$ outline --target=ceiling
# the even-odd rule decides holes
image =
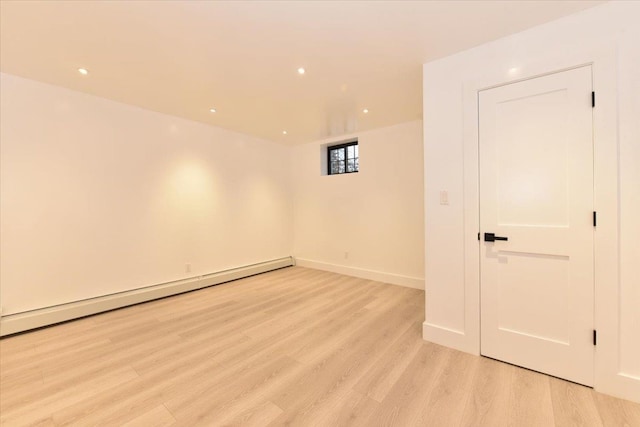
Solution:
[[[0,1],[0,67],[2,71],[279,142],[296,144],[419,119],[422,114],[421,64],[596,5],[600,1],[191,1]],[[86,68],[90,73],[83,77],[77,69]],[[305,67],[305,75],[298,74],[298,67]]]

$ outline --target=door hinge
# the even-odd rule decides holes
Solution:
[[[592,108],[595,107],[595,93],[593,90],[591,95],[592,103]]]
[[[593,226],[596,227],[597,225],[597,212],[595,211],[593,211]]]
[[[594,328],[593,333],[593,345],[596,346],[597,344],[597,332]]]

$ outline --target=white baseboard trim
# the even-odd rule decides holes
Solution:
[[[181,280],[159,284],[147,287],[60,305],[0,317],[0,337],[78,318],[148,301],[195,290],[294,265],[292,256],[278,259]]]
[[[635,402],[640,404],[640,377],[634,375],[630,375],[618,372],[607,375],[596,376],[596,380],[594,389],[599,392]]]
[[[424,279],[405,276],[353,267],[327,263],[301,258],[295,258],[296,265],[300,266],[342,274],[380,282],[424,290]]]
[[[425,321],[423,324],[423,339],[437,344],[464,352],[476,355],[480,355],[479,343],[477,345],[469,340],[465,333],[461,331],[432,324]]]

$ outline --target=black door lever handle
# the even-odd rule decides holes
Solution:
[[[505,237],[497,236],[493,233],[484,233],[484,240],[485,242],[504,241],[508,241],[508,237]]]

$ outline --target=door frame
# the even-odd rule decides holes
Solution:
[[[463,85],[463,158],[464,249],[465,328],[463,333],[448,339],[452,347],[480,355],[480,253],[478,243],[480,205],[479,194],[479,110],[478,95],[479,91],[591,64],[593,76],[592,82],[596,97],[596,106],[593,111],[594,177],[594,208],[598,213],[598,222],[594,236],[594,319],[598,337],[595,358],[594,387],[604,393],[630,395],[635,392],[635,380],[619,373],[619,332],[618,328],[619,304],[619,235],[618,188],[619,167],[618,163],[617,98],[617,49],[615,41],[607,41],[598,47],[580,51],[572,51],[560,56],[529,58],[515,65],[519,67],[508,70],[496,69],[474,80],[466,80]]]

